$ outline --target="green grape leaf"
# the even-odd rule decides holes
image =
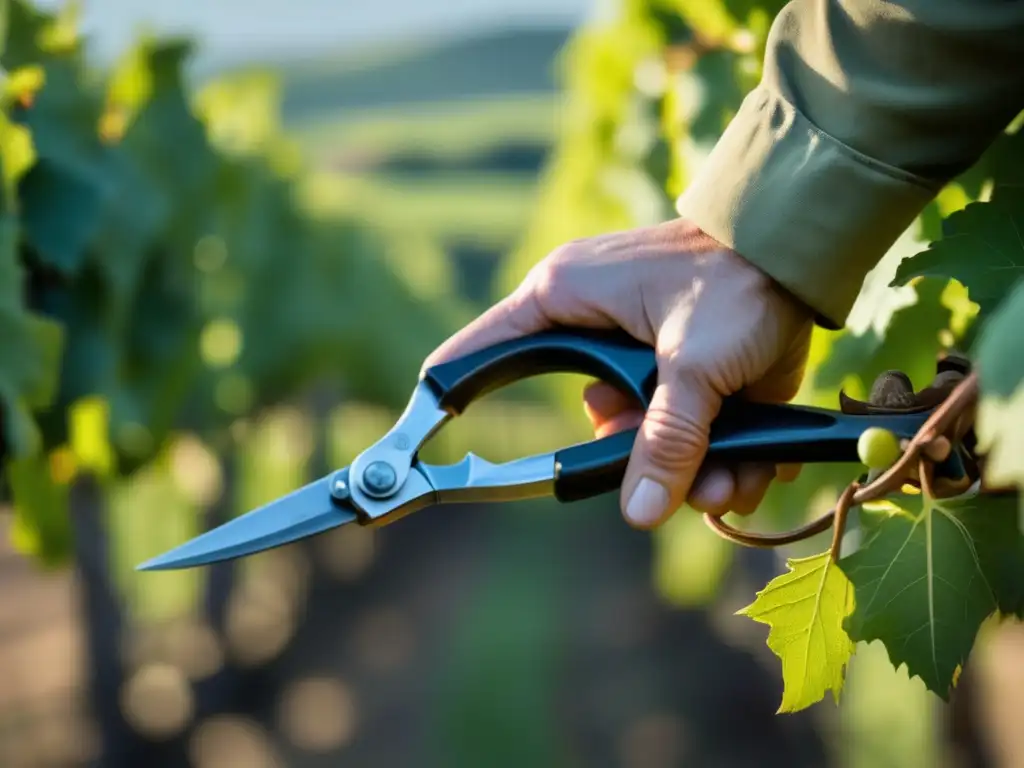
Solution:
[[[998,187],[1024,182],[1024,134],[1003,134],[993,142],[977,162],[950,182],[926,208],[919,217],[919,236],[927,242],[934,242],[941,239],[944,218],[980,199],[989,181]]]
[[[36,161],[35,149],[30,132],[23,126],[10,122],[6,114],[0,113],[0,164],[2,164],[3,193],[2,206],[4,211],[13,211],[17,185]]]
[[[0,401],[3,407],[3,437],[7,454],[16,457],[27,455],[39,449],[39,434],[31,410],[49,405],[55,394],[60,367],[62,329],[57,323],[28,312],[23,304],[21,294],[23,278],[17,251],[18,227],[13,217],[0,218]]]
[[[112,314],[119,315],[124,311],[140,280],[151,249],[167,226],[174,207],[174,199],[154,188],[134,157],[119,146],[112,148],[107,164],[108,176],[114,188],[102,214],[92,242],[92,255],[103,274],[105,283],[109,290]]]
[[[164,190],[174,201],[176,209],[195,218],[214,190],[214,183],[219,166],[217,157],[207,139],[205,128],[193,113],[183,79],[183,63],[191,47],[183,42],[170,42],[153,46],[144,52],[150,70],[151,92],[149,100],[140,108],[133,124],[123,138],[124,147],[132,152],[149,174],[151,182]],[[175,146],[175,153],[166,152],[169,145]]]
[[[41,260],[65,274],[74,274],[84,264],[88,247],[98,228],[101,214],[113,182],[104,166],[106,149],[100,142],[97,131],[102,105],[101,96],[87,85],[74,57],[61,55],[46,58],[43,64],[44,84],[35,96],[30,107],[19,112],[18,119],[30,130],[38,160],[22,180],[18,190],[27,242],[37,251]]]
[[[1024,429],[1020,429],[1024,422],[1024,385],[1020,385],[1013,394],[1005,398],[997,396],[982,396],[977,409],[975,427],[978,443],[978,450],[985,455],[984,476],[986,483],[996,487],[1014,486],[1024,490]],[[1022,499],[1020,510],[1022,527],[1024,527],[1024,499]]]
[[[820,701],[830,689],[837,703],[843,685],[846,666],[856,649],[842,625],[854,607],[854,592],[844,572],[838,568],[827,551],[814,556],[787,560],[788,572],[777,577],[758,593],[755,602],[736,613],[770,626],[767,645],[782,661],[784,690],[779,712],[795,712]]]
[[[732,14],[728,4],[722,0],[672,0],[671,4],[676,12],[691,26],[708,39],[719,41],[724,41],[736,31],[739,25],[739,20]]]
[[[1020,281],[983,327],[973,350],[979,377],[981,396],[975,424],[980,450],[986,454],[985,473],[987,481],[998,486],[1015,484],[1024,489],[1024,373],[1024,344],[1021,339],[1021,330],[1024,326],[1024,279]]]
[[[31,556],[44,566],[55,567],[66,563],[71,554],[73,541],[68,505],[68,486],[58,482],[53,476],[52,462],[55,457],[39,453],[9,462],[4,469],[12,493],[14,517],[10,538],[13,546],[23,554]]]
[[[10,0],[0,0],[0,57],[1,59],[6,46],[7,34],[8,34],[9,8]]]
[[[66,275],[73,274],[80,269],[87,255],[88,246],[97,229],[102,203],[101,193],[89,181],[44,159],[37,163],[22,181],[19,192],[24,204],[23,217],[26,239],[33,247],[42,261]]]
[[[831,354],[816,371],[814,386],[824,388],[841,386],[850,377],[856,380],[862,389],[862,396],[866,395],[878,375],[886,370],[899,369],[908,375],[916,388],[921,388],[930,382],[934,376],[937,356],[942,347],[941,334],[949,329],[954,312],[942,301],[945,285],[929,280],[916,285],[917,301],[894,312],[883,335],[873,327],[858,336],[846,330],[834,343]]]
[[[738,82],[738,68],[741,57],[731,51],[721,50],[701,55],[691,73],[701,81],[701,97],[697,113],[692,116],[689,130],[691,138],[698,143],[703,143],[710,146],[716,142],[739,107],[745,94]]]
[[[54,22],[55,16],[51,13],[39,10],[24,0],[6,0],[4,4],[5,12],[5,22],[3,26],[4,41],[0,63],[6,70],[12,70],[38,62],[41,39],[46,28]]]
[[[280,84],[278,78],[266,72],[248,72],[220,78],[204,86],[197,96],[197,110],[208,129],[212,143],[224,153],[250,155],[267,151],[280,136]]]
[[[856,607],[845,626],[853,641],[882,641],[895,668],[906,663],[909,675],[920,677],[929,689],[947,701],[958,669],[966,662],[981,624],[993,613],[1018,614],[1024,582],[1024,548],[1017,525],[1016,500],[1012,497],[989,497],[971,496],[934,500],[916,493],[863,505],[860,512],[863,540],[858,550],[838,562],[855,589]]]
[[[967,288],[970,299],[980,306],[980,314],[983,318],[998,305],[1024,271],[1024,192],[1007,186],[989,202],[974,202],[945,218],[942,238],[923,251],[901,263],[891,285],[902,285],[916,277],[954,278]]]
[[[1024,379],[1024,341],[1021,336],[1024,325],[1024,278],[1017,281],[1005,299],[987,321],[981,331],[973,349],[978,371],[981,388],[985,394],[1007,397],[1013,393]]]

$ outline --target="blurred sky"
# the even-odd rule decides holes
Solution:
[[[209,62],[337,53],[387,41],[460,34],[476,30],[513,25],[575,25],[600,3],[594,0],[383,0],[188,0],[80,0],[82,31],[90,37],[92,54],[104,61],[120,53],[143,26],[157,33],[187,33],[200,39],[202,59]],[[64,0],[37,0],[38,6],[54,8],[64,5]]]

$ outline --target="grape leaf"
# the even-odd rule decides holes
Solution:
[[[988,482],[1000,486],[1013,484],[1024,487],[1024,413],[1024,345],[1021,341],[1021,330],[1024,326],[1024,280],[1018,282],[1013,291],[990,317],[982,329],[973,351],[979,376],[981,396],[975,425],[981,451],[986,454],[985,475]]]
[[[1021,338],[1021,330],[1024,326],[1024,280],[1018,280],[1004,301],[983,326],[973,350],[982,390],[985,394],[1007,397],[1013,393],[1024,378],[1024,343]]]
[[[44,158],[31,169],[22,181],[18,194],[24,202],[23,223],[27,240],[32,244],[42,261],[65,274],[72,274],[78,271],[87,255],[87,247],[98,226],[102,200],[96,189],[90,182]]]
[[[854,642],[879,640],[885,645],[894,667],[906,663],[910,675],[920,677],[928,688],[947,701],[957,669],[965,663],[982,622],[997,610],[1008,614],[1020,612],[1024,556],[1014,497],[963,497],[935,500],[916,493],[863,505],[860,516],[863,539],[858,551],[841,559],[839,565],[854,586],[856,607],[844,626]]]
[[[971,300],[979,305],[982,318],[998,305],[1024,271],[1024,191],[1007,186],[989,202],[974,202],[946,218],[943,227],[943,237],[923,251],[901,263],[891,285],[905,285],[911,278],[923,276],[954,278],[966,286]]]
[[[53,475],[53,457],[49,457],[44,453],[38,453],[9,462],[4,469],[12,492],[14,517],[11,533],[11,541],[15,548],[24,554],[34,556],[38,562],[47,567],[57,567],[65,564],[72,551],[72,534],[68,509],[68,488],[66,484],[57,482]]]
[[[29,312],[23,305],[21,296],[23,277],[16,247],[18,230],[16,221],[9,216],[0,219],[0,404],[3,410],[3,440],[7,453],[16,457],[30,454],[38,448],[39,434],[30,409],[48,406],[54,395],[59,372],[62,335],[60,325]]]
[[[854,592],[845,574],[833,563],[829,551],[810,557],[786,560],[790,571],[777,577],[758,593],[755,602],[736,613],[770,626],[767,645],[782,660],[784,690],[779,712],[795,712],[820,701],[829,689],[837,702],[843,685],[845,668],[856,648],[843,628],[843,622],[850,614],[854,604]]]
[[[740,57],[731,51],[719,50],[702,55],[697,61],[691,73],[700,80],[702,97],[697,112],[692,116],[689,133],[692,139],[699,143],[713,144],[722,133],[726,126],[741,104],[744,94],[739,85],[737,68]]]
[[[949,328],[953,314],[941,299],[946,286],[939,281],[928,280],[916,285],[917,302],[894,312],[883,336],[873,326],[858,336],[846,330],[834,343],[831,355],[816,371],[814,386],[824,388],[843,385],[848,376],[859,381],[865,395],[877,376],[886,370],[897,369],[904,371],[918,389],[928,384],[933,378],[938,353],[942,346],[939,334]]]
[[[3,182],[3,197],[2,201],[4,210],[13,210],[17,186],[24,175],[34,164],[36,160],[34,145],[30,133],[25,127],[11,122],[6,114],[0,113],[0,162],[3,168],[2,176]]]
[[[935,199],[922,212],[918,219],[919,226],[919,236],[928,242],[941,240],[944,219],[981,197],[988,182],[993,182],[996,187],[1017,184],[1024,180],[1024,134],[1008,134],[1004,133],[993,142],[978,161],[947,184]]]
[[[55,16],[51,13],[36,8],[24,0],[6,0],[4,4],[5,16],[3,28],[4,42],[0,64],[9,71],[36,62],[40,52],[39,39],[43,31],[54,22]]]

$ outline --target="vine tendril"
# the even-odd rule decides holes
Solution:
[[[871,482],[861,485],[856,481],[850,483],[840,496],[837,506],[811,522],[790,531],[779,533],[762,533],[738,530],[718,517],[704,513],[704,521],[717,535],[740,545],[757,548],[772,548],[808,539],[833,527],[832,558],[838,559],[848,510],[853,506],[881,498],[909,483],[921,485],[923,491],[931,495],[940,492],[950,495],[968,490],[963,484],[951,483],[941,487],[933,478],[935,460],[945,458],[952,444],[966,432],[971,419],[964,419],[977,403],[979,390],[977,372],[970,372],[935,410],[909,442],[898,460]]]

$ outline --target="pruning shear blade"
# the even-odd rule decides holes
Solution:
[[[357,515],[333,502],[327,482],[331,478],[322,478],[286,496],[228,522],[164,554],[147,561],[136,568],[143,571],[176,569],[202,565],[243,556],[280,546],[356,520]]]

